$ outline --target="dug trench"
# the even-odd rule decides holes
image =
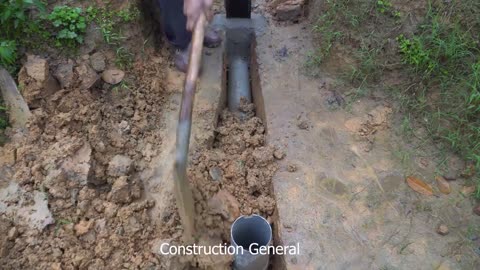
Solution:
[[[266,143],[266,128],[264,115],[263,99],[259,82],[258,66],[256,62],[255,45],[254,38],[249,47],[249,69],[250,79],[248,83],[252,92],[252,104],[244,99],[240,101],[240,115],[230,111],[227,105],[228,85],[230,73],[229,58],[225,52],[222,57],[223,61],[222,85],[218,105],[214,140],[198,148],[190,154],[191,162],[188,171],[188,176],[192,187],[195,202],[197,235],[199,239],[198,244],[203,246],[223,244],[231,245],[230,231],[233,221],[241,215],[248,215],[257,214],[266,218],[274,228],[276,220],[276,204],[273,191],[272,178],[277,169],[276,160],[284,158],[285,152],[281,149],[270,146]],[[190,265],[203,269],[231,269],[232,256],[205,255],[193,256]],[[272,260],[271,269],[280,269],[273,265],[277,260]]]

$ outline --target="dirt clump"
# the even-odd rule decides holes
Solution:
[[[260,118],[251,116],[243,121],[237,118],[230,112],[224,110],[220,117],[220,124],[216,131],[218,134],[211,149],[201,149],[193,155],[192,164],[188,172],[193,186],[197,216],[197,229],[210,239],[215,239],[221,243],[230,242],[230,227],[233,221],[241,215],[259,214],[271,220],[275,209],[275,202],[272,185],[272,177],[277,169],[274,157],[274,148],[265,144],[265,129]],[[224,172],[214,181],[211,176],[211,171]]]

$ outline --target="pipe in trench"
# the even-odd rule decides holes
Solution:
[[[270,246],[272,242],[272,228],[266,219],[258,215],[253,215],[249,216],[241,216],[234,221],[231,228],[231,241],[233,246],[237,249],[237,247],[243,247],[243,252],[236,253],[233,266],[235,270],[267,270],[269,263],[269,254],[259,254],[258,249],[263,246]]]
[[[228,88],[228,106],[229,110],[235,113],[241,119],[245,117],[245,113],[241,110],[241,103],[250,104],[252,101],[252,96],[250,86],[249,64],[248,60],[241,56],[236,56],[230,59],[229,69]]]

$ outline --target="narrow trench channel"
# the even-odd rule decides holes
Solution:
[[[230,233],[230,227],[235,218],[241,215],[257,214],[267,219],[271,225],[273,234],[272,245],[279,245],[276,228],[278,218],[272,180],[276,167],[273,147],[266,144],[266,118],[257,60],[255,34],[249,33],[247,47],[235,41],[239,33],[227,33],[226,48],[223,58],[222,93],[214,140],[211,148],[196,155],[193,160],[196,170],[203,170],[203,177],[198,177],[194,180],[195,186],[194,191],[196,204],[206,200],[207,206],[210,210],[208,215],[204,213],[197,222],[198,226],[210,231],[209,234],[216,234],[211,230],[217,230],[220,223],[221,241],[227,244],[231,244]],[[246,102],[242,101],[238,108],[240,112],[232,112],[229,108],[235,108],[238,104],[232,106],[231,84],[231,59],[238,57],[238,53],[247,62],[248,70],[248,81],[235,84],[249,89],[250,101]],[[275,255],[270,258],[269,269],[282,269],[283,256]],[[221,223],[218,217],[209,216],[213,213],[219,213],[229,221]],[[197,211],[204,210],[197,206]],[[242,95],[235,94],[236,98]],[[206,171],[208,175],[205,180]]]

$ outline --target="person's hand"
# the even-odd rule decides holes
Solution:
[[[207,17],[208,18],[209,17],[210,9],[213,3],[213,0],[184,0],[184,14],[186,15],[187,19],[187,29],[191,31],[192,31],[200,15],[200,14],[204,13]]]

